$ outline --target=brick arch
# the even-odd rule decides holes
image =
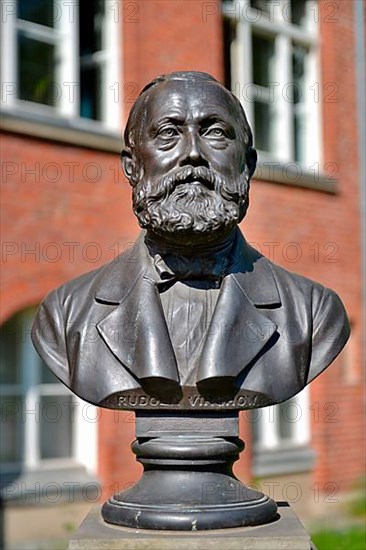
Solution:
[[[3,292],[0,316],[0,324],[4,323],[15,314],[29,307],[38,305],[47,294],[54,288],[60,285],[63,281],[60,277],[60,273],[45,272],[47,273],[36,273],[26,280],[15,278],[3,288]]]

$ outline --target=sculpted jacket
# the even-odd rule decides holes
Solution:
[[[248,245],[239,231],[235,267],[223,280],[218,299],[204,344],[196,375],[198,393],[204,394],[225,387],[232,393],[243,391],[264,395],[267,404],[281,402],[295,395],[324,370],[335,358],[344,346],[349,336],[349,322],[343,305],[336,293],[308,279],[290,272],[274,264]],[[142,234],[136,244],[108,264],[68,282],[50,293],[40,306],[33,325],[32,340],[42,359],[60,380],[81,398],[94,404],[115,408],[114,396],[143,390],[149,393],[149,387],[167,388],[167,393],[179,385],[179,374],[158,291],[146,274],[151,267],[151,260]]]

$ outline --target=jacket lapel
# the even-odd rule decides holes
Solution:
[[[179,379],[175,356],[169,336],[159,295],[153,280],[146,275],[149,264],[148,253],[144,244],[143,235],[135,244],[135,256],[129,251],[121,255],[100,280],[95,296],[96,300],[100,303],[118,306],[110,312],[97,324],[97,329],[101,337],[111,351],[133,376],[140,380],[153,377],[163,378],[178,383]],[[130,260],[126,266],[126,258]]]
[[[241,271],[230,275],[225,278],[223,284],[204,346],[198,371],[197,382],[201,382],[215,377],[237,377],[241,372],[261,351],[264,347],[269,345],[277,330],[277,325],[264,314],[259,308],[269,307],[273,308],[281,305],[278,289],[268,259],[257,255],[252,257],[251,262],[246,261],[246,267]]]
[[[179,384],[179,374],[160,299],[155,283],[148,275],[150,262],[143,233],[133,246],[103,270],[97,282],[95,296],[96,301],[109,307],[107,313],[97,325],[97,329],[101,337],[110,350],[138,381],[155,377]],[[234,273],[225,277],[215,310],[204,345],[197,374],[197,382],[217,377],[237,377],[243,370],[266,346],[271,345],[271,340],[276,333],[277,325],[267,317],[261,309],[267,307],[273,308],[281,305],[279,294],[269,261],[260,255],[244,241],[243,237],[239,234],[238,256]]]

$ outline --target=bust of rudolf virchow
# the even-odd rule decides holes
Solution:
[[[45,362],[63,383],[86,401],[111,408],[176,407],[250,408],[284,401],[299,392],[331,363],[346,343],[349,335],[349,323],[342,303],[335,293],[319,284],[275,265],[248,244],[238,227],[247,212],[250,180],[257,163],[251,130],[241,104],[232,94],[211,76],[197,72],[178,72],[158,77],[145,87],[133,106],[127,123],[122,158],[123,169],[132,187],[133,210],[143,231],[134,245],[112,262],[67,283],[49,294],[39,308],[32,334],[34,345]]]

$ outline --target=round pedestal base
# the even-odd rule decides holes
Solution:
[[[246,486],[236,479],[231,470],[233,462],[239,458],[239,452],[245,447],[239,438],[180,436],[175,438],[163,437],[136,441],[132,448],[145,470],[142,477],[137,484],[125,491],[115,495],[104,504],[102,510],[103,519],[109,523],[134,528],[164,530],[183,530],[188,531],[260,525],[275,520],[277,513],[277,504],[265,495]]]
[[[102,511],[103,519],[109,523],[134,528],[164,530],[180,530],[189,531],[215,529],[230,528],[242,526],[252,526],[267,523],[276,517],[277,509],[277,504],[264,494],[261,499],[243,503],[208,506],[181,507],[183,505],[169,505],[165,506],[149,505],[135,505],[118,501],[112,498],[104,504]]]

